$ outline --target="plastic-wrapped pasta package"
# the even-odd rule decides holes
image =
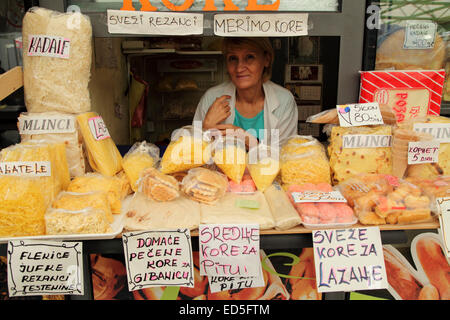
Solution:
[[[234,136],[229,137],[225,137],[223,140],[221,137],[214,142],[214,153],[213,158],[214,162],[219,169],[231,180],[236,183],[240,183],[244,175],[247,164],[247,154],[244,140]]]
[[[280,167],[282,183],[286,186],[293,185],[291,184],[299,185],[307,183],[330,183],[330,168],[324,147],[319,142],[319,141],[310,136],[291,136],[282,147],[280,156],[281,162],[281,167]]]
[[[89,113],[84,113],[77,116],[77,121],[82,133],[84,144],[87,151],[88,160],[91,167],[94,171],[107,176],[113,176],[122,170],[122,157],[117,147],[109,134],[108,130],[102,118],[96,112],[87,112]]]
[[[112,232],[112,228],[103,211],[96,208],[88,207],[84,209],[76,211],[60,209],[49,208],[45,215],[45,223],[46,233],[49,235],[60,235],[83,234],[104,234]]]
[[[180,196],[180,188],[178,180],[175,177],[161,173],[155,168],[151,167],[144,170],[141,177],[138,181],[138,192],[145,194],[149,199],[160,202],[165,202],[172,201],[176,199]]]
[[[33,141],[25,142],[11,146],[2,150],[0,153],[0,162],[16,162],[48,162],[50,165],[50,170],[49,175],[39,177],[40,184],[39,188],[42,189],[45,199],[46,205],[49,205],[55,199],[59,192],[66,189],[70,181],[70,177],[67,162],[65,145],[61,143],[54,143],[50,144],[42,141],[34,140]]]
[[[283,231],[290,229],[302,223],[300,216],[297,212],[294,207],[289,200],[287,195],[278,183],[273,183],[264,191],[264,195],[271,210],[272,215],[275,221],[275,229]]]
[[[37,178],[12,176],[0,176],[0,237],[10,237],[33,236],[45,235],[45,223],[44,216],[49,204],[48,199],[42,186],[42,182],[41,178]]]
[[[431,200],[421,188],[411,183],[398,178],[396,176],[383,174],[362,174],[352,178],[339,185],[338,188],[348,201],[349,205],[353,207],[356,215],[361,223],[367,225],[394,224],[404,224],[426,222],[433,220],[431,212],[432,205]]]
[[[144,141],[135,143],[124,157],[123,160],[123,169],[127,176],[130,182],[132,190],[137,193],[138,187],[137,183],[143,171],[148,168],[155,167],[159,160],[159,148],[155,145]]]
[[[90,111],[91,105],[88,85],[89,85],[92,55],[92,26],[89,18],[79,13],[62,13],[38,7],[33,7],[24,15],[22,33],[23,42],[24,86],[26,107],[29,112],[41,112],[56,111],[68,113],[80,113]]]
[[[120,178],[116,177],[110,177],[102,175],[98,173],[88,173],[82,176],[74,178],[70,183],[67,189],[68,192],[83,193],[87,193],[97,191],[102,191],[107,193],[108,200],[113,214],[120,214],[122,206],[122,201],[126,195],[123,191],[123,182]]]
[[[218,172],[204,168],[195,168],[188,171],[188,175],[183,178],[181,190],[190,199],[202,203],[213,204],[220,200],[226,194],[228,183],[226,176]]]
[[[97,192],[81,193],[65,192],[61,192],[53,202],[52,204],[52,208],[57,209],[62,209],[72,211],[77,211],[85,209],[89,207],[97,209],[104,212],[106,219],[109,223],[113,222],[114,218],[112,214],[110,205],[108,200],[107,193],[103,191],[95,191]]]
[[[267,146],[262,144],[249,150],[248,157],[248,169],[251,176],[256,186],[259,191],[263,192],[272,185],[273,182],[278,175],[280,171],[279,150],[274,150]]]
[[[210,139],[204,135],[201,129],[198,129],[192,126],[186,126],[173,132],[170,143],[161,159],[160,166],[160,171],[165,174],[170,174],[189,170],[190,169],[203,166],[210,160],[211,154]]]
[[[330,142],[328,149],[332,178],[332,183],[335,185],[361,173],[369,173],[392,174],[392,127],[384,125],[382,126],[360,127],[346,127],[334,126],[331,131]]]
[[[87,160],[84,153],[81,133],[77,123],[75,115],[55,112],[48,112],[44,113],[23,113],[19,116],[18,121],[19,132],[23,143],[31,140],[40,140],[49,143],[63,143],[66,147],[66,153],[70,176],[73,177],[83,175],[86,171]]]

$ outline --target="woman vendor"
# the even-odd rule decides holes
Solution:
[[[199,102],[194,118],[194,123],[200,121],[204,130],[217,129],[224,133],[228,134],[233,131],[244,131],[253,135],[261,142],[268,144],[273,143],[272,139],[277,135],[273,133],[278,132],[280,146],[289,136],[297,134],[298,118],[298,112],[295,100],[290,91],[270,81],[274,56],[274,52],[269,39],[260,37],[252,38],[239,38],[232,37],[223,39],[223,51],[226,62],[226,69],[230,80],[207,90]]]

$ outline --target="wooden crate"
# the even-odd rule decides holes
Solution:
[[[19,89],[23,86],[23,70],[21,65],[10,70],[5,73],[0,75],[0,101],[4,99],[14,92]]]

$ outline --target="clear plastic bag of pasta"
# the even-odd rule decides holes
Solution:
[[[156,167],[159,161],[160,154],[160,150],[156,145],[149,143],[145,141],[141,141],[134,144],[124,157],[122,165],[123,169],[127,176],[130,182],[132,190],[137,193],[138,187],[137,182],[141,175],[144,170],[151,167]]]
[[[248,155],[248,169],[251,176],[256,186],[259,191],[264,192],[267,188],[271,186],[273,182],[278,175],[280,171],[280,155],[278,149],[274,149],[268,146],[263,144],[259,144],[259,145],[249,150]]]
[[[283,185],[301,185],[307,183],[311,183],[315,184],[320,183],[331,183],[330,178],[330,168],[327,156],[324,148],[320,142],[311,136],[302,136],[296,135],[289,138],[286,143],[282,146],[280,154],[281,165],[280,170]]]
[[[236,183],[240,183],[244,175],[247,164],[247,154],[244,140],[236,136],[228,136],[224,137],[219,137],[214,141],[213,152],[213,160],[216,165],[229,179]]]
[[[170,174],[189,170],[196,167],[200,167],[206,164],[211,159],[211,152],[210,139],[200,128],[192,126],[187,126],[176,130],[172,133],[171,142],[167,148],[161,159],[160,167],[160,171],[165,174]]]
[[[89,82],[91,75],[92,47],[92,27],[89,17],[78,12],[62,13],[38,7],[33,7],[25,15],[23,20],[22,37],[23,41],[24,87],[26,108],[30,112],[43,112],[56,111],[70,113],[80,113],[90,111],[91,107],[89,88]]]

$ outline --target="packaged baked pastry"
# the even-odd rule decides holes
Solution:
[[[146,196],[155,201],[165,202],[174,200],[180,196],[180,188],[179,183],[176,178],[169,175],[164,174],[160,172],[155,168],[150,167],[144,170],[141,177],[137,182],[138,186],[138,191],[144,193]]]
[[[114,214],[120,214],[122,206],[122,201],[126,195],[123,189],[123,183],[121,179],[117,177],[111,177],[102,175],[98,173],[86,173],[85,175],[77,177],[72,180],[67,188],[67,192],[83,193],[87,193],[97,191],[102,191],[107,193],[108,200],[111,207],[111,212]]]
[[[214,204],[224,196],[227,190],[228,184],[227,177],[218,172],[204,168],[196,168],[189,170],[188,174],[183,179],[181,189],[188,198],[203,203],[210,204]]]
[[[55,111],[67,113],[80,113],[90,111],[91,107],[89,88],[89,82],[91,74],[92,48],[92,27],[89,17],[78,12],[72,12],[62,13],[38,7],[33,7],[24,16],[22,29],[23,51],[23,63],[25,102],[28,112],[44,112]]]
[[[82,210],[74,211],[59,209],[49,208],[45,215],[45,222],[46,234],[51,235],[60,235],[83,234],[104,234],[112,232],[112,228],[103,211],[96,208],[89,207]]]
[[[77,116],[77,121],[80,127],[90,166],[94,171],[107,176],[113,176],[122,170],[122,157],[117,147],[112,139],[104,122],[101,116],[100,116],[95,112],[87,112],[89,113],[84,113]]]
[[[333,185],[340,183],[356,175],[363,173],[373,173],[392,174],[392,152],[391,148],[392,142],[392,128],[383,124],[382,126],[344,127],[336,126],[332,127],[329,142],[328,151],[330,162],[332,181]]]
[[[340,202],[326,201],[326,199],[332,198],[333,187],[327,183],[311,184],[313,183],[307,183],[302,185],[292,185],[287,188],[287,193],[292,204],[298,212],[304,226],[311,229],[320,228],[328,228],[347,227],[356,223],[357,219],[351,207],[345,202]],[[311,198],[316,201],[306,202],[303,200]],[[305,195],[301,197],[302,201],[298,200],[297,195]]]
[[[407,181],[402,180],[395,176],[383,174],[362,174],[349,179],[343,183],[339,184],[338,188],[347,200],[350,206],[354,208],[355,213],[358,217],[360,223],[367,225],[394,224],[401,224],[416,223],[432,221],[431,206],[431,200],[421,188]]]
[[[156,167],[159,160],[159,156],[160,152],[159,148],[155,145],[145,141],[135,143],[123,158],[123,169],[127,176],[130,182],[132,188],[135,193],[138,189],[137,183],[143,171],[147,168]]]
[[[249,150],[247,163],[249,172],[256,186],[259,191],[264,192],[267,188],[271,186],[273,182],[278,175],[280,170],[280,160],[279,162],[280,155],[279,150],[270,148],[270,147],[263,144],[259,144],[259,145]]]
[[[282,188],[278,182],[274,182],[264,191],[264,195],[266,199],[271,210],[272,215],[275,221],[275,229],[283,231],[283,230],[287,230],[301,224],[302,220],[292,204],[289,198]]]
[[[324,148],[320,142],[311,136],[291,136],[282,147],[280,155],[281,164],[280,168],[282,183],[287,186],[294,184],[301,185],[307,183],[330,183],[330,166]]]
[[[201,128],[197,128],[193,126],[187,126],[176,130],[172,133],[171,142],[162,156],[160,164],[160,171],[165,174],[170,174],[189,170],[196,167],[200,167],[206,164],[211,157],[210,139],[203,132]]]
[[[53,202],[51,207],[55,209],[62,209],[72,211],[77,211],[85,209],[89,207],[97,209],[104,212],[105,217],[108,222],[111,223],[115,220],[112,214],[110,205],[108,200],[107,193],[103,191],[97,191],[95,192],[83,193],[65,192],[61,192]]]
[[[220,137],[214,141],[213,152],[214,152],[213,157],[214,162],[219,169],[231,180],[236,183],[240,183],[245,172],[247,165],[247,154],[246,150],[245,141],[235,136],[227,136],[224,138]]]
[[[86,171],[87,160],[85,156],[80,129],[76,121],[76,116],[72,114],[53,112],[47,112],[45,113],[21,113],[18,119],[18,125],[21,141],[26,142],[32,140],[40,140],[49,143],[61,143],[65,144],[66,150],[66,156],[71,177],[83,175]]]

